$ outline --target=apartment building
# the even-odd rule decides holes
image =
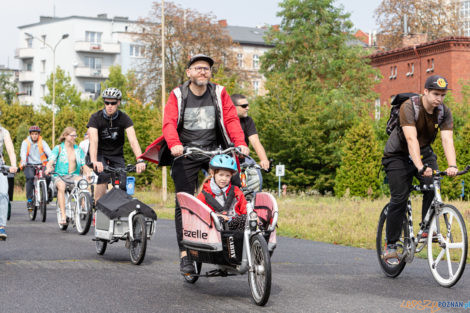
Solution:
[[[263,38],[267,30],[263,28],[253,27],[231,26],[227,24],[226,20],[222,20],[218,22],[222,27],[226,28],[233,41],[238,44],[234,51],[237,61],[238,68],[245,73],[248,78],[246,83],[250,85],[244,87],[252,91],[254,96],[259,95],[265,95],[267,91],[265,89],[265,78],[259,71],[261,63],[260,62],[260,57],[272,47],[266,44]]]
[[[38,23],[20,26],[19,45],[14,56],[19,59],[19,77],[20,103],[39,105],[44,103],[43,98],[48,92],[46,82],[55,67],[61,67],[71,78],[71,83],[75,85],[84,97],[98,97],[100,89],[100,83],[108,78],[110,66],[120,64],[124,73],[136,67],[143,59],[143,46],[135,38],[135,34],[140,31],[137,21],[131,21],[126,17],[117,17],[109,18],[105,13],[94,17],[72,16],[62,18],[41,16]]]

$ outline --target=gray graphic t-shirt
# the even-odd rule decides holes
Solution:
[[[187,101],[183,117],[183,128],[180,134],[180,139],[184,145],[209,146],[216,144],[216,133],[215,128],[216,126],[215,107],[211,100],[210,94],[208,90],[201,96],[196,96],[189,90]]]

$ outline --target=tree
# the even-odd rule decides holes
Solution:
[[[351,127],[341,142],[341,165],[337,170],[337,174],[335,180],[335,195],[340,197],[346,195],[364,197],[378,197],[381,193],[381,182],[379,178],[380,164],[382,155],[382,151],[375,135],[370,117],[366,115],[367,116]]]
[[[340,147],[339,142],[345,132],[354,122],[363,108],[372,104],[374,79],[376,72],[368,63],[368,59],[363,57],[365,53],[361,48],[346,44],[351,38],[351,23],[341,9],[334,7],[331,0],[286,0],[279,5],[282,9],[278,14],[283,18],[279,30],[271,29],[267,36],[267,43],[275,46],[262,57],[262,71],[267,78],[266,87],[270,92],[263,98],[258,98],[255,104],[255,117],[261,140],[270,156],[286,165],[286,182],[294,187],[302,189],[312,187],[322,192],[333,191],[336,169],[340,163]],[[266,182],[273,184],[272,179],[268,178]]]
[[[57,67],[55,75],[55,104],[57,108],[61,109],[66,106],[80,107],[82,101],[80,95],[75,86],[71,83],[71,79],[69,75],[63,70],[59,67]],[[49,92],[43,99],[47,104],[52,104],[53,92],[53,77],[52,72],[46,83]]]
[[[0,76],[0,97],[1,97],[5,100],[7,104],[12,104],[12,103],[18,92],[18,87],[12,80],[12,75],[7,74],[5,73],[1,73]]]
[[[201,53],[209,55],[214,59],[217,65],[224,65],[225,71],[231,71],[236,63],[235,58],[230,49],[234,45],[231,38],[226,30],[220,26],[212,14],[203,14],[191,9],[185,9],[171,2],[165,2],[165,68],[166,92],[179,85],[187,79],[185,71],[190,56]],[[159,89],[161,85],[162,62],[161,57],[161,2],[155,2],[148,18],[141,21],[141,26],[145,31],[137,35],[141,42],[145,44],[145,60],[142,64],[140,71],[143,76],[141,82],[147,91],[147,96],[158,99],[160,96]]]
[[[382,0],[381,3],[375,11],[375,16],[381,39],[379,44],[387,49],[391,49],[401,47],[404,33],[404,17],[407,16],[407,24],[409,29],[408,34],[426,34],[429,41],[448,36],[458,36],[461,32],[461,28],[462,23],[459,11],[460,1],[436,0]]]

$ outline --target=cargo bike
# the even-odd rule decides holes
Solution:
[[[108,243],[111,244],[120,241],[125,241],[125,245],[129,250],[131,261],[133,264],[138,265],[142,263],[145,257],[147,242],[155,232],[157,216],[153,209],[144,203],[129,195],[119,187],[121,174],[135,171],[135,165],[129,165],[124,168],[114,168],[105,166],[103,171],[111,174],[111,180],[113,187],[96,202],[95,221],[95,242],[97,254],[102,255],[105,253]]]
[[[195,283],[199,277],[232,276],[248,273],[248,280],[253,300],[258,305],[262,306],[266,304],[270,296],[271,284],[271,264],[270,257],[276,246],[276,227],[278,216],[278,209],[276,201],[270,193],[250,191],[244,189],[245,194],[249,194],[247,206],[247,213],[244,227],[240,230],[230,230],[220,222],[215,212],[194,196],[183,192],[177,193],[176,197],[182,212],[183,238],[182,243],[193,261],[196,269],[194,274],[184,275],[185,282]],[[184,156],[194,155],[212,157],[218,154],[236,153],[240,154],[237,148],[232,147],[225,150],[207,151],[196,148],[185,148]],[[202,274],[201,272],[203,263],[214,264],[217,268]]]

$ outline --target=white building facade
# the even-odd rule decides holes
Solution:
[[[19,44],[14,57],[19,58],[19,99],[21,104],[31,104],[36,106],[44,104],[43,97],[49,93],[46,82],[52,73],[55,66],[64,70],[71,78],[71,82],[83,96],[96,98],[100,92],[100,83],[104,82],[109,76],[109,67],[115,65],[121,65],[123,73],[137,68],[143,57],[143,46],[135,38],[135,34],[140,31],[137,21],[131,21],[124,17],[108,18],[106,14],[102,14],[95,17],[72,16],[63,18],[40,17],[40,23],[20,26]]]

